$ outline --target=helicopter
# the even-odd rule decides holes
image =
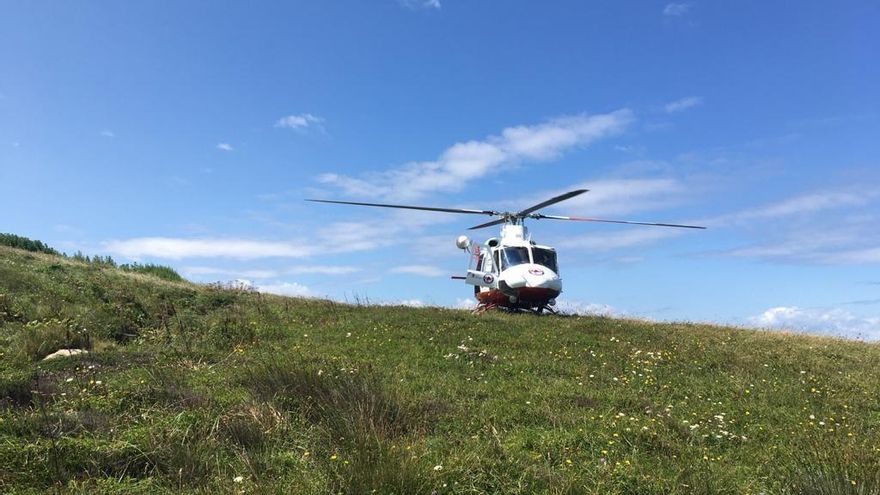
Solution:
[[[500,237],[493,237],[480,244],[463,234],[456,239],[456,246],[469,254],[469,264],[465,276],[451,276],[472,286],[477,303],[475,311],[480,312],[497,308],[515,312],[526,311],[541,315],[544,311],[555,313],[556,298],[563,292],[556,251],[553,247],[539,244],[533,241],[524,223],[526,219],[537,220],[546,219],[696,229],[706,229],[702,226],[552,215],[537,213],[538,210],[588,192],[588,189],[577,189],[549,199],[517,212],[372,203],[334,200],[310,199],[305,201],[339,204],[493,216],[497,219],[468,228],[475,230],[497,225],[501,225]]]

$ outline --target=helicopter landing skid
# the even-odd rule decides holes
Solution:
[[[479,303],[473,310],[473,314],[479,315],[491,310],[496,309],[514,313],[521,313],[525,312],[540,315],[547,313],[554,315],[558,314],[556,310],[547,305],[543,305],[535,308],[511,307],[504,306],[496,303]]]
[[[545,311],[550,314],[554,315],[558,314],[556,310],[555,311],[552,307],[545,305],[544,305],[537,308],[533,309],[533,312],[538,315],[542,315]]]
[[[494,303],[480,303],[473,309],[473,313],[478,315],[490,310],[493,309],[501,308],[500,304]]]

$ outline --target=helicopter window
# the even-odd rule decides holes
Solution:
[[[501,264],[503,270],[513,266],[530,262],[528,250],[527,248],[519,247],[509,247],[502,250],[502,262]]]
[[[492,257],[488,255],[483,254],[481,258],[481,265],[477,266],[479,270],[488,272],[492,271],[493,264],[492,261]]]
[[[532,248],[533,262],[536,264],[544,266],[557,273],[558,273],[557,260],[556,252],[550,249],[536,248]]]

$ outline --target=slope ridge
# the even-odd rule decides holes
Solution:
[[[490,313],[480,316],[441,308],[363,307],[178,282],[0,246],[0,466],[0,492],[69,490],[114,493],[216,493],[280,491],[299,493],[433,493],[877,493],[880,489],[880,382],[876,376],[880,355],[876,344],[694,324],[667,324],[596,317],[539,317]],[[62,347],[87,347],[90,354],[44,362],[41,357]]]

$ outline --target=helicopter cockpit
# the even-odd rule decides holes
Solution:
[[[533,263],[546,267],[558,274],[558,269],[556,253],[554,250],[532,246],[530,247],[506,247],[494,249],[493,256],[478,255],[476,266],[477,270],[488,272],[499,273],[511,267],[522,264]]]

